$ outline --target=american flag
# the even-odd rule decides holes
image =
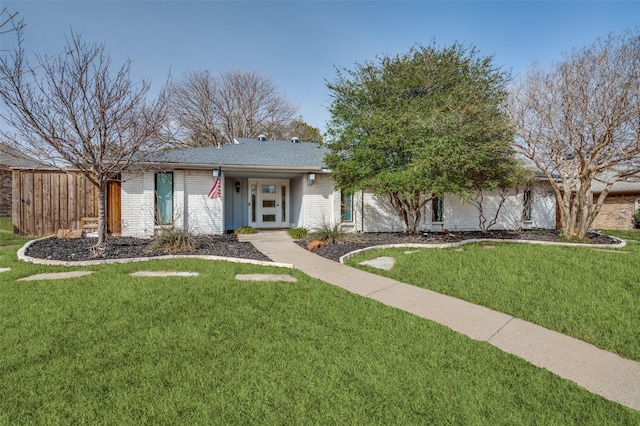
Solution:
[[[219,166],[216,179],[213,186],[209,192],[208,197],[212,199],[219,198],[221,197],[221,166]]]

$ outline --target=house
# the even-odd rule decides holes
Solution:
[[[6,143],[0,143],[0,217],[8,217],[12,215],[12,199],[13,195],[12,172],[12,168],[35,169],[43,167],[41,163],[25,156],[13,147]]]
[[[592,225],[593,229],[615,229],[626,230],[635,228],[633,218],[634,213],[640,209],[640,175],[636,175],[628,178],[626,180],[615,182],[612,186],[601,208]],[[593,195],[594,204],[600,194],[604,189],[607,176],[600,176],[592,182],[591,191]]]
[[[343,228],[351,231],[382,232],[403,230],[402,223],[385,197],[377,196],[369,191],[360,191],[354,194],[343,193],[335,188],[329,171],[322,161],[327,149],[314,143],[300,142],[296,137],[289,141],[269,141],[262,136],[257,139],[239,138],[232,144],[215,147],[190,148],[164,152],[145,172],[123,173],[121,179],[121,232],[123,236],[153,236],[163,225],[189,229],[197,233],[222,234],[246,225],[261,229],[278,229],[294,227],[313,228],[324,223],[331,224],[342,223]],[[526,190],[514,189],[509,193],[494,229],[535,228],[555,229],[555,196],[541,180]],[[425,205],[420,226],[421,230],[479,230],[478,210],[472,205],[463,203],[458,197],[448,195]],[[490,218],[495,212],[500,196],[496,193],[486,195],[483,202],[485,216]],[[221,170],[221,197],[210,199],[208,194],[214,184],[219,166]]]

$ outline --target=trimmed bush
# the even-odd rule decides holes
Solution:
[[[234,230],[234,234],[253,234],[257,233],[257,230],[254,228],[250,226],[243,226]]]
[[[299,228],[293,228],[287,229],[287,233],[294,239],[298,240],[300,239],[304,239],[307,235],[308,231],[306,228],[302,227],[297,227]]]

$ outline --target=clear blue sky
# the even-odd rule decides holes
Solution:
[[[229,69],[254,70],[271,77],[280,90],[299,107],[300,113],[307,122],[323,130],[329,117],[327,110],[330,101],[325,81],[335,79],[335,66],[352,68],[355,62],[374,59],[377,54],[403,53],[416,43],[446,45],[456,41],[476,46],[483,55],[494,55],[496,65],[512,70],[515,76],[524,71],[535,61],[548,65],[572,49],[581,47],[611,32],[619,32],[640,25],[640,1],[614,2],[549,1],[527,2],[503,1],[488,2],[382,1],[166,1],[3,1],[2,6],[18,13],[26,21],[25,48],[44,55],[61,52],[70,28],[83,34],[86,41],[104,42],[115,64],[120,65],[127,58],[132,59],[134,78],[152,78],[154,91],[163,84],[170,72],[177,77],[187,70],[208,69],[217,72]],[[0,49],[11,48],[5,36]]]

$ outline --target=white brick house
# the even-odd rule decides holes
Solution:
[[[123,174],[121,188],[122,236],[152,236],[160,226],[171,226],[190,229],[198,233],[219,234],[247,225],[260,229],[278,229],[301,226],[310,229],[323,223],[341,223],[344,228],[354,231],[376,232],[403,231],[402,223],[385,197],[379,197],[367,191],[360,191],[354,194],[344,194],[335,189],[333,181],[323,162],[326,149],[314,143],[238,139],[236,144],[219,147],[192,148],[166,152],[155,164],[159,172],[147,172],[136,174]],[[555,228],[555,196],[543,182],[539,182],[528,191],[511,191],[493,229],[538,228]],[[457,197],[447,195],[441,201],[427,204],[422,211],[421,230],[479,230],[478,211],[473,205],[462,203]],[[490,219],[494,214],[499,194],[487,194],[483,204],[485,216]],[[219,165],[221,169],[221,197],[212,199],[208,197]],[[526,197],[532,201],[525,210]]]

